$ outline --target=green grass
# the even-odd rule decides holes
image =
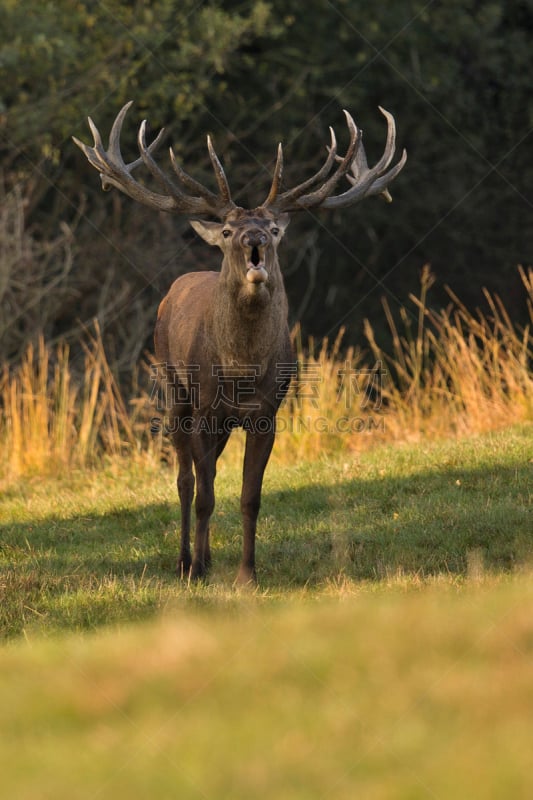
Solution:
[[[269,470],[265,483],[258,541],[259,595],[266,602],[295,593],[322,594],[359,587],[361,582],[414,581],[440,577],[453,582],[472,572],[504,573],[533,563],[532,510],[533,426],[522,427],[461,441],[384,447],[356,456]],[[144,619],[170,607],[235,605],[241,601],[232,588],[241,551],[241,526],[239,508],[240,470],[225,465],[217,478],[217,505],[212,524],[213,566],[208,586],[190,587],[177,581],[174,572],[177,550],[176,525],[179,515],[174,476],[167,469],[156,470],[114,465],[98,473],[69,473],[58,480],[28,480],[12,486],[4,498],[0,521],[0,630],[3,638],[68,630],[85,630],[111,623]]]
[[[381,447],[367,453],[271,469],[266,477],[258,545],[259,589],[251,594],[232,589],[240,555],[239,470],[226,463],[219,472],[213,530],[213,568],[208,585],[186,586],[174,578],[178,510],[173,473],[111,461],[102,472],[72,472],[54,480],[27,480],[11,486],[3,499],[0,523],[0,618],[4,645],[0,651],[0,766],[2,796],[23,800],[182,798],[303,798],[532,798],[533,706],[532,522],[533,425],[463,440]]]

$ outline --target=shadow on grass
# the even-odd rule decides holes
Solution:
[[[274,513],[277,526],[282,525],[284,530],[260,536],[259,561],[264,583],[285,586],[303,584],[312,586],[340,575],[356,580],[376,580],[410,574],[426,577],[440,575],[509,571],[533,563],[533,510],[531,490],[531,465],[523,463],[517,466],[475,470],[447,469],[416,474],[409,477],[346,481],[335,486],[313,486],[295,492],[272,494],[265,498],[264,513]]]
[[[508,571],[533,561],[532,513],[529,464],[478,470],[445,469],[398,478],[348,479],[336,484],[264,492],[258,539],[258,571],[261,588],[282,591],[304,586],[314,588],[341,577],[357,580],[378,580],[399,575],[466,574],[469,570]],[[187,595],[187,589],[174,575],[178,544],[176,529],[179,514],[177,498],[175,505],[166,503],[67,518],[51,517],[44,520],[0,526],[0,614],[5,636],[15,635],[40,617],[58,627],[89,628],[112,621],[133,619],[153,613],[177,594]],[[237,498],[220,500],[212,520],[213,567],[209,583],[229,588],[237,571],[241,547],[241,525]],[[188,598],[201,596],[201,591],[189,591]]]

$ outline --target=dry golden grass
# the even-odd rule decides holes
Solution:
[[[530,325],[533,321],[533,270],[519,270],[526,293],[530,322],[524,329],[516,326],[499,298],[485,291],[489,315],[473,314],[450,292],[451,306],[437,313],[428,307],[427,297],[434,280],[427,266],[422,273],[420,297],[410,296],[417,314],[403,307],[400,312],[402,331],[398,327],[386,301],[384,308],[392,338],[392,352],[388,353],[378,344],[370,322],[365,320],[365,333],[370,352],[364,356],[352,348],[342,354],[342,330],[331,347],[325,339],[316,354],[312,341],[305,352],[300,341],[296,351],[308,374],[320,378],[312,387],[304,383],[304,395],[285,403],[279,414],[281,431],[292,431],[292,436],[278,436],[274,456],[283,461],[305,458],[313,459],[325,451],[362,450],[384,441],[403,441],[481,433],[533,419],[533,339]]]
[[[438,313],[427,307],[427,294],[434,280],[427,266],[423,272],[420,298],[410,297],[418,310],[417,328],[415,332],[404,308],[401,313],[404,332],[399,333],[386,302],[385,309],[393,338],[393,353],[389,356],[377,345],[371,325],[366,321],[365,333],[375,359],[381,359],[391,375],[383,394],[389,410],[387,417],[388,434],[393,438],[448,436],[452,434],[478,433],[533,419],[533,341],[530,325],[533,321],[533,271],[520,268],[520,273],[527,296],[530,323],[523,329],[515,325],[499,298],[484,291],[490,315],[472,314],[450,290],[452,305],[447,309]]]
[[[385,310],[392,337],[392,353],[386,353],[378,343],[368,320],[364,327],[370,351],[365,357],[353,348],[342,350],[342,330],[332,344],[324,339],[318,347],[312,339],[305,348],[297,330],[294,334],[300,373],[278,415],[278,435],[273,459],[287,464],[329,453],[363,450],[379,442],[478,433],[533,419],[533,344],[530,326],[518,328],[498,297],[485,293],[490,312],[487,316],[472,313],[452,294],[450,308],[436,313],[428,307],[427,296],[433,280],[428,268],[423,271],[420,296],[412,298],[416,311],[414,324],[412,311],[401,309],[401,332],[385,302]],[[149,460],[172,456],[167,440],[150,436],[151,409],[148,380],[128,393],[135,399],[127,401],[107,359],[97,325],[94,334],[85,336],[83,368],[75,372],[65,343],[50,349],[41,338],[36,348],[29,347],[21,364],[12,370],[6,367],[0,380],[0,441],[4,455],[0,472],[0,480],[7,481],[28,473],[55,473],[63,469],[94,467],[107,458],[127,457]],[[533,271],[520,270],[533,323]],[[228,458],[241,454],[242,442],[238,436]]]
[[[37,348],[29,347],[21,364],[12,370],[5,367],[0,382],[0,440],[6,457],[0,470],[0,478],[5,480],[29,473],[53,474],[63,469],[93,467],[104,458],[142,452],[148,458],[152,452],[151,441],[142,434],[146,420],[138,421],[145,404],[136,402],[127,403],[106,357],[99,329],[95,325],[95,333],[86,336],[81,380],[75,381],[67,344],[60,344],[51,350],[40,337]]]

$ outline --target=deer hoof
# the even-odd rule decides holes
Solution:
[[[235,585],[240,588],[248,588],[252,589],[256,587],[257,583],[257,578],[255,568],[251,568],[247,566],[241,566],[235,582]]]
[[[192,565],[190,569],[189,576],[191,581],[203,581],[206,579],[208,570],[206,564],[202,562],[197,561],[193,561]]]

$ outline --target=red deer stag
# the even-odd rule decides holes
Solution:
[[[224,171],[208,136],[207,145],[218,188],[216,195],[184,171],[169,148],[174,177],[164,173],[151,156],[161,140],[162,130],[148,147],[146,143],[146,121],[142,122],[138,133],[139,159],[125,164],[120,150],[120,134],[130,103],[124,106],[113,123],[107,152],[95,124],[88,118],[94,141],[93,148],[73,139],[100,174],[104,190],[115,187],[133,199],[158,211],[215,218],[220,222],[192,219],[191,226],[206,242],[223,250],[221,272],[205,271],[186,274],[176,279],[160,306],[155,331],[155,357],[165,368],[165,386],[174,390],[169,422],[179,464],[177,484],[181,507],[181,548],[177,572],[193,579],[204,578],[210,563],[209,521],[214,508],[214,483],[217,459],[223,451],[233,427],[242,426],[246,431],[241,507],[244,539],[242,560],[237,580],[240,584],[255,583],[255,537],[263,476],[274,442],[276,412],[288,388],[293,360],[287,320],[288,306],[277,250],[292,213],[309,209],[336,209],[351,206],[364,198],[380,194],[391,200],[387,187],[405,165],[405,150],[397,164],[389,169],[395,150],[395,125],[393,116],[381,108],[389,129],[384,154],[374,167],[368,168],[361,133],[349,113],[345,112],[350,138],[346,155],[339,157],[333,129],[325,163],[314,175],[292,189],[281,191],[283,156],[280,143],[272,182],[266,201],[250,211],[234,204]],[[131,175],[143,163],[165,192],[153,192]],[[195,484],[196,473],[196,527],[193,557],[190,546],[191,508]],[[339,194],[333,194],[340,180],[346,176],[351,186]]]

